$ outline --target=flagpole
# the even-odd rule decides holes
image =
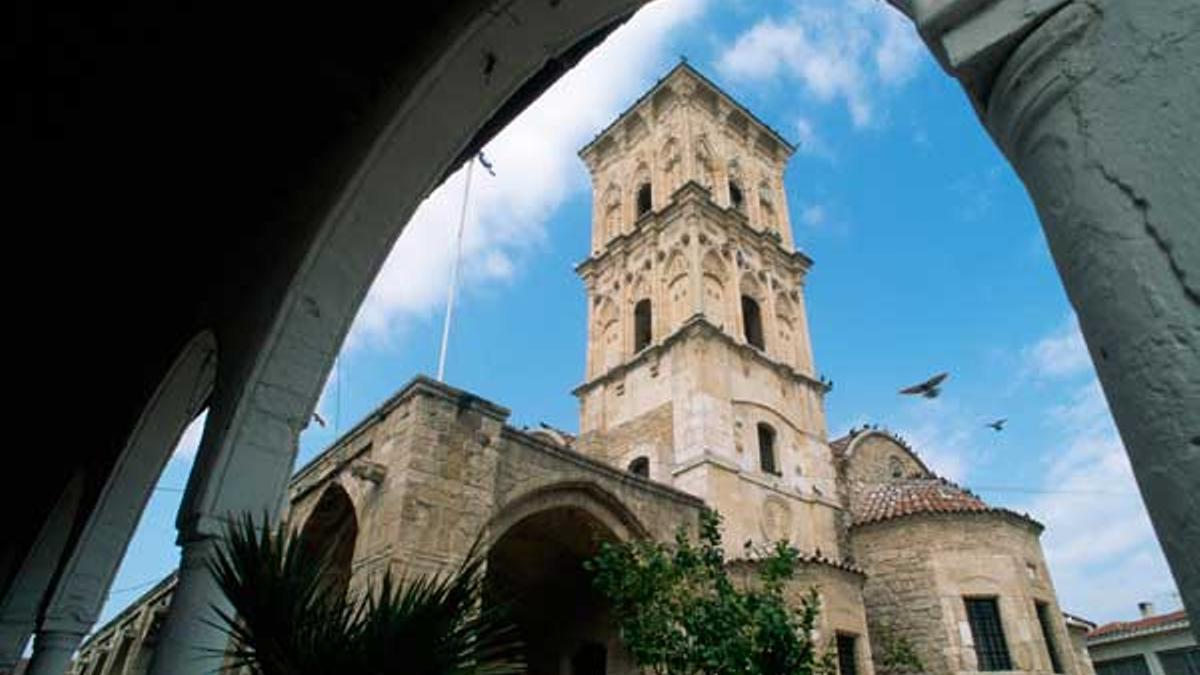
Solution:
[[[473,167],[476,159],[472,157],[469,161],[466,169],[465,184],[457,234],[456,249],[448,294],[438,365],[437,378],[438,382],[444,382],[444,374],[446,354],[454,304],[460,263],[461,259],[463,235]]]

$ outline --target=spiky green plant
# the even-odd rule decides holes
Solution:
[[[525,671],[517,630],[502,607],[482,602],[485,559],[477,542],[461,565],[444,575],[396,579],[388,571],[376,587],[353,593],[324,582],[329,562],[314,556],[282,523],[274,529],[256,525],[248,515],[230,524],[209,568],[233,608],[231,612],[216,608],[219,620],[213,623],[231,635],[225,670],[247,669],[256,675],[327,675],[344,673],[358,675],[505,675]]]

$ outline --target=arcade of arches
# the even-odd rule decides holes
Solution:
[[[1061,613],[1039,541],[1042,526],[1026,516],[995,507],[931,472],[911,449],[886,433],[868,432],[829,442],[823,416],[828,385],[814,378],[802,290],[811,260],[785,243],[786,213],[745,212],[729,195],[713,195],[696,180],[696,171],[737,171],[758,183],[777,184],[793,148],[693,68],[680,64],[650,94],[581,153],[599,185],[638,185],[641,180],[680,182],[656,204],[608,241],[609,213],[597,210],[598,251],[578,267],[593,312],[587,380],[574,391],[581,405],[580,436],[547,428],[527,432],[504,424],[509,411],[467,393],[418,377],[292,479],[291,517],[302,525],[301,541],[320,549],[334,563],[329,583],[354,589],[386,569],[434,574],[461,559],[481,531],[488,538],[488,598],[513,606],[533,675],[589,675],[637,673],[582,565],[602,542],[648,536],[666,541],[679,528],[694,528],[702,504],[724,515],[727,556],[735,570],[749,570],[741,543],[787,541],[803,553],[800,573],[787,589],[794,599],[815,586],[821,596],[820,634],[839,647],[842,666],[871,675],[883,625],[909,638],[932,675],[984,669],[982,651],[958,626],[968,619],[964,597],[993,597],[1011,671],[1045,672],[1055,663],[1070,675],[1090,675],[1085,660],[1047,650],[1070,641],[1064,620],[1041,622]],[[697,136],[672,136],[680,128],[705,137],[714,155],[708,167],[675,160],[663,167],[641,161],[651,147],[692,148]],[[109,626],[85,646],[76,669],[86,674],[116,645],[129,645],[119,626]],[[692,289],[682,305],[670,295],[672,286]],[[739,136],[720,131],[735,118]],[[721,287],[699,292],[707,279]]]

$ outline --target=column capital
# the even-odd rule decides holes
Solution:
[[[961,83],[977,109],[982,111],[986,106],[995,76],[1015,47],[1050,15],[1069,4],[1071,0],[887,0],[912,20],[922,38],[944,69]]]

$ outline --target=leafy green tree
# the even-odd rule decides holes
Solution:
[[[476,545],[458,568],[443,576],[396,580],[387,572],[376,588],[350,594],[325,579],[329,565],[307,549],[281,524],[274,530],[257,526],[248,516],[228,526],[225,536],[209,568],[234,609],[232,613],[219,610],[216,624],[232,637],[226,670],[248,669],[255,675],[326,675],[345,672],[360,675],[502,675],[525,672],[516,630],[501,608],[482,603],[484,558]]]
[[[797,607],[790,606],[783,595],[787,581],[794,579],[799,553],[785,542],[779,542],[756,561],[757,577],[744,584],[731,580],[722,548],[719,514],[706,510],[702,515],[698,540],[694,543],[682,527],[671,546],[649,540],[602,544],[600,553],[584,565],[594,576],[594,584],[611,602],[615,619],[625,644],[639,665],[662,675],[832,675],[835,671],[833,655],[828,649],[822,654],[811,638],[820,607],[815,589],[809,589]]]

